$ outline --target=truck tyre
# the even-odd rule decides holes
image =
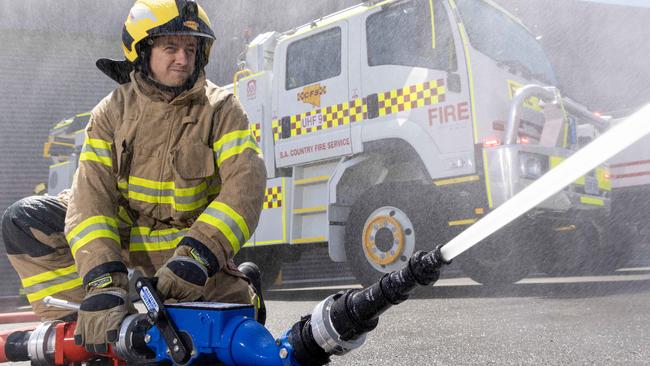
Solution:
[[[473,280],[484,285],[495,286],[502,286],[511,284],[518,281],[527,276],[533,264],[534,260],[530,253],[530,241],[525,236],[525,225],[519,225],[515,222],[498,231],[472,247],[466,252],[459,256],[458,261],[464,273]]]
[[[386,183],[373,187],[361,196],[353,206],[346,225],[345,245],[346,255],[352,271],[359,283],[364,286],[369,286],[381,278],[384,274],[403,268],[416,250],[432,250],[438,243],[433,234],[440,224],[435,212],[434,190],[421,184],[400,182],[402,183]]]
[[[606,274],[615,271],[621,264],[622,255],[619,251],[622,246],[612,243],[606,229],[598,227],[596,223],[589,221],[578,224],[575,230],[565,232],[559,231],[552,235],[549,243],[551,251],[542,262],[542,268],[547,274],[558,276],[589,274]],[[621,238],[626,238],[623,232],[618,232]]]
[[[608,223],[604,226],[604,239],[609,249],[604,255],[603,262],[603,271],[612,272],[619,268],[625,267],[631,259],[635,246],[642,242],[642,239],[638,229],[635,225],[614,222]]]

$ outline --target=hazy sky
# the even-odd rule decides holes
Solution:
[[[582,0],[580,1],[593,2],[602,3],[606,4],[623,5],[630,6],[645,7],[650,8],[650,1],[646,0]]]

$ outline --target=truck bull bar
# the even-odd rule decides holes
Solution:
[[[594,114],[583,106],[568,98],[562,97],[559,91],[556,87],[543,86],[534,84],[529,84],[517,90],[512,100],[505,132],[505,138],[504,145],[509,145],[516,144],[519,116],[525,101],[532,97],[536,97],[546,103],[551,104],[561,103],[564,110],[571,114],[592,124],[602,131],[606,130],[609,125],[605,120]]]

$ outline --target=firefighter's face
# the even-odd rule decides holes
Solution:
[[[182,86],[194,72],[196,56],[198,45],[197,37],[191,36],[162,36],[155,38],[152,47],[150,61],[150,69],[154,79],[164,85],[172,87]]]

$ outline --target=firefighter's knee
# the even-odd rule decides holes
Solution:
[[[8,255],[17,255],[26,254],[32,257],[39,257],[53,253],[55,249],[39,241],[34,235],[33,230],[38,230],[47,236],[53,233],[63,231],[65,210],[63,208],[63,217],[60,213],[61,208],[57,206],[55,202],[47,202],[54,198],[41,196],[34,196],[21,199],[7,208],[2,217],[2,235],[6,250]]]

